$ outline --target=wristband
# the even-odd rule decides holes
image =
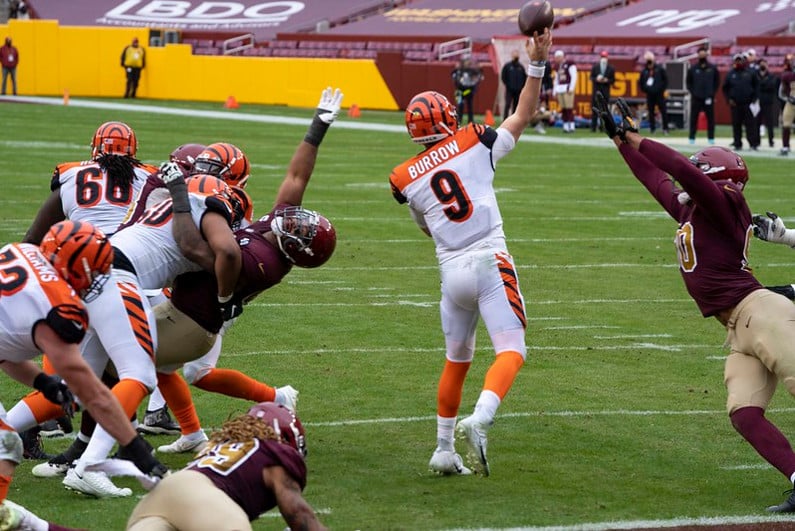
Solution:
[[[330,124],[324,122],[316,115],[315,115],[309,128],[304,138],[304,141],[316,147],[321,143],[328,129]]]
[[[546,65],[546,61],[544,60],[530,60],[529,64],[532,66],[538,66],[545,67]]]
[[[527,75],[530,77],[540,79],[544,77],[545,70],[545,66],[539,66],[535,65],[531,62],[527,68]]]
[[[225,296],[218,295],[217,299],[220,304],[224,304],[230,301],[235,293],[232,293],[231,295]]]

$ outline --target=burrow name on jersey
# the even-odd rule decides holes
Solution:
[[[461,152],[457,142],[454,140],[431,150],[424,156],[420,158],[408,167],[408,173],[412,180],[431,170]]]

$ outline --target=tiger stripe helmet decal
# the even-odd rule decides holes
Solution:
[[[117,121],[110,121],[100,125],[93,136],[91,145],[92,151],[92,161],[104,154],[135,157],[137,150],[137,138],[132,128],[125,123]]]
[[[434,143],[454,134],[458,128],[458,120],[455,108],[445,96],[435,91],[428,91],[417,94],[412,99],[406,109],[405,120],[408,132],[415,143],[424,144]]]
[[[250,164],[244,153],[235,145],[227,143],[214,143],[209,145],[196,157],[193,167],[192,174],[202,174],[211,175],[222,179],[229,185],[244,188],[250,173]]]

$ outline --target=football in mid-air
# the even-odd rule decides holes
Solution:
[[[518,24],[521,33],[532,38],[534,32],[538,32],[539,35],[543,34],[545,28],[552,28],[554,20],[554,11],[552,6],[549,1],[543,0],[532,0],[525,3],[519,11],[518,18]]]

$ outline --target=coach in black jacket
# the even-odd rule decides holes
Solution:
[[[645,93],[646,99],[650,132],[653,134],[656,128],[655,115],[655,107],[659,109],[664,133],[668,134],[668,124],[666,104],[666,93],[668,86],[668,82],[666,70],[655,62],[655,57],[652,52],[648,51],[644,54],[645,66],[640,75],[639,84],[639,88],[641,92]]]
[[[592,95],[591,131],[595,133],[598,122],[598,113],[593,110],[596,106],[596,94],[601,93],[605,100],[609,102],[611,86],[615,83],[615,70],[613,66],[608,63],[608,51],[601,51],[599,62],[594,64],[591,69],[590,78],[593,86]]]
[[[720,85],[720,78],[717,66],[708,61],[708,47],[702,46],[698,51],[698,62],[689,68],[686,75],[686,87],[690,94],[690,107],[689,140],[692,145],[695,141],[698,116],[703,110],[707,121],[707,134],[709,143],[713,145],[715,136],[714,99]]]
[[[747,140],[752,150],[757,150],[760,143],[759,132],[755,118],[750,109],[750,104],[758,100],[758,77],[755,72],[747,67],[747,60],[743,55],[738,53],[733,58],[733,69],[727,73],[722,86],[722,91],[730,106],[733,135],[733,146],[735,150],[742,150],[742,128],[745,127]]]

